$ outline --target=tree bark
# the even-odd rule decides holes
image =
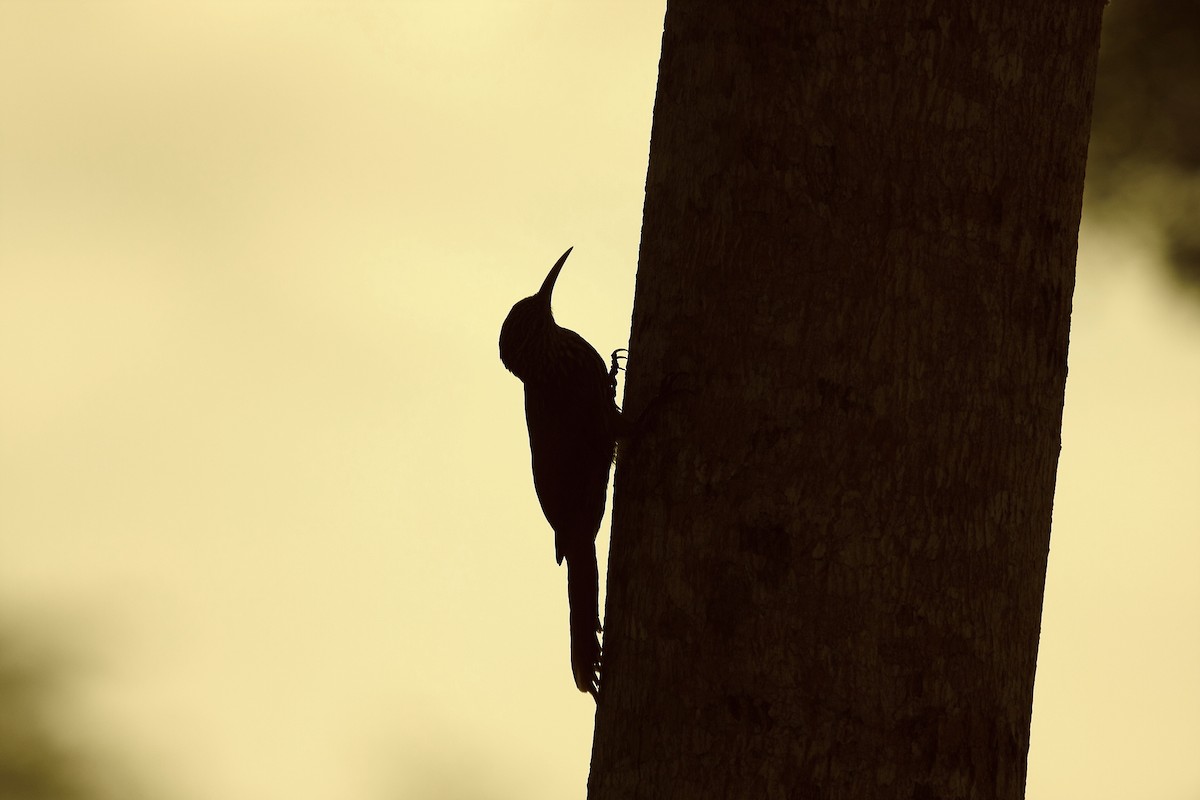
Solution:
[[[618,457],[604,656],[589,793],[590,798],[1018,798],[1023,795],[1034,675],[1064,394],[1069,316],[1102,1],[750,2],[671,0],[667,12],[654,117],[626,399],[631,413],[646,405],[673,373],[682,387]]]

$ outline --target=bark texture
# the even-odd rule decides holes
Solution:
[[[654,118],[626,400],[634,413],[676,372],[690,393],[673,396],[634,446],[618,455],[603,674],[589,791],[592,798],[1019,798],[1023,795],[1032,694],[1064,394],[1070,305],[1102,0],[1054,3],[1035,0],[726,3],[707,0],[671,0],[667,12]]]

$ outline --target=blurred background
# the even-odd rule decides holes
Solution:
[[[201,800],[584,797],[594,704],[574,689],[568,668],[565,582],[530,483],[520,384],[499,363],[495,339],[511,303],[532,291],[567,245],[576,247],[556,291],[555,314],[605,352],[627,343],[663,8],[660,3],[426,2],[56,3],[0,0],[0,798]],[[1033,727],[1028,798],[1200,798],[1200,317],[1198,6],[1189,0],[1115,0],[1109,11],[1075,302],[1066,411]]]

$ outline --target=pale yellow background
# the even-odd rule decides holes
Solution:
[[[569,244],[577,248],[557,286],[556,315],[606,352],[627,342],[663,3],[463,2],[0,2],[0,614],[65,645],[77,663],[74,691],[62,704],[63,730],[105,758],[124,785],[163,800],[583,797],[594,706],[573,688],[568,668],[564,577],[531,489],[519,383],[499,365],[495,341],[504,315]],[[1173,298],[1142,250],[1085,227],[1031,758],[1029,798],[1200,798],[1200,308]]]

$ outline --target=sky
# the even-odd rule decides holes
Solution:
[[[533,292],[563,249],[576,247],[555,291],[555,315],[605,352],[627,343],[663,3],[427,2],[54,3],[0,0],[0,618],[69,659],[72,675],[57,712],[62,734],[102,760],[125,796],[180,800],[584,797],[594,704],[574,689],[568,668],[565,580],[531,486],[520,384],[497,360],[498,328],[513,301]],[[1178,296],[1154,265],[1154,246],[1084,224],[1034,718],[1028,798],[1200,798],[1200,415],[1200,307]]]

